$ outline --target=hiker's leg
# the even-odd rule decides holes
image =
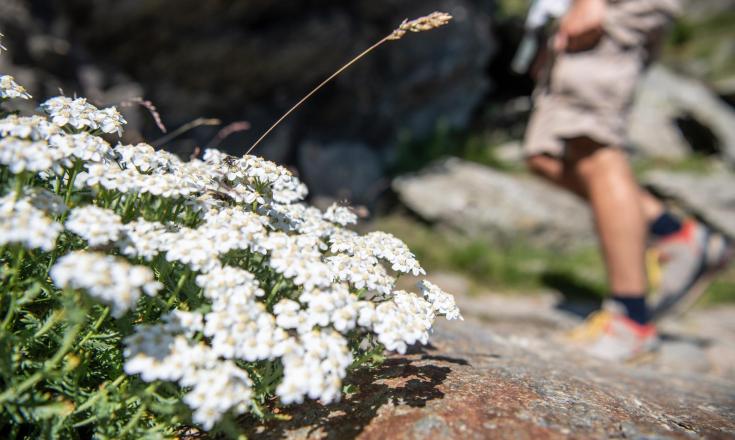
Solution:
[[[594,214],[597,229],[606,265],[610,290],[615,295],[644,296],[647,289],[644,258],[647,228],[642,206],[639,186],[636,181],[627,158],[622,150],[601,145],[588,138],[577,138],[567,144],[567,156],[570,164],[584,187]]]
[[[547,154],[536,154],[526,158],[526,163],[528,167],[533,173],[562,188],[572,192],[581,198],[586,200],[587,196],[585,188],[572,168],[565,165],[561,159]]]
[[[556,157],[544,154],[537,154],[527,158],[526,163],[529,169],[535,174],[554,184],[575,194],[581,198],[587,201],[587,195],[584,184],[580,181],[578,176],[572,167],[566,166],[562,160]],[[665,205],[657,198],[644,188],[639,188],[639,197],[645,219],[649,223],[653,222],[661,216],[666,210]]]

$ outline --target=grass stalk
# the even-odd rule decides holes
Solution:
[[[359,54],[337,70],[313,89],[293,106],[265,131],[245,153],[247,155],[252,151],[285,119],[294,111],[318,91],[340,74],[362,58],[388,41],[401,39],[408,32],[420,32],[430,30],[447,24],[452,17],[449,14],[441,12],[435,12],[426,16],[420,17],[414,20],[404,20],[399,27],[395,29],[389,34]]]

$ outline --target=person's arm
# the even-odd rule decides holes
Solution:
[[[606,9],[606,0],[574,0],[572,5],[568,12],[564,15],[560,22],[559,28],[554,40],[554,49],[559,52],[565,51],[572,52],[588,49],[596,45],[603,33],[603,25]]]

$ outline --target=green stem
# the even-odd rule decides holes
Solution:
[[[16,174],[15,183],[15,189],[14,189],[16,196],[16,200],[20,199],[23,193],[24,174],[26,173],[22,173],[17,175]]]
[[[74,186],[74,182],[81,168],[81,161],[77,161],[74,165],[70,174],[65,196],[65,203],[68,207],[70,201]]]
[[[91,407],[98,400],[102,397],[106,395],[111,389],[115,388],[121,384],[125,380],[127,376],[123,373],[108,385],[104,385],[100,387],[100,391],[96,393],[81,405],[73,413],[80,413]]]
[[[19,247],[15,259],[15,263],[13,266],[13,273],[11,276],[7,290],[10,295],[10,304],[7,312],[2,324],[2,328],[5,329],[12,319],[15,313],[16,305],[16,296],[14,290],[15,284],[22,269],[22,266],[25,255],[25,250],[23,247]]]
[[[43,335],[51,329],[58,322],[66,316],[63,310],[57,310],[49,320],[34,334],[34,338],[38,338]]]
[[[179,294],[183,288],[188,276],[188,271],[185,271],[180,277],[177,283],[176,289],[174,291],[172,295],[167,302],[168,306],[172,306],[175,301],[178,297]]]
[[[141,405],[133,416],[123,428],[123,429],[119,434],[119,438],[125,437],[133,428],[137,424],[138,420],[142,417],[148,407],[144,404]]]
[[[134,204],[135,197],[131,194],[127,194],[127,198],[123,211],[122,217],[124,221],[127,221],[130,217],[130,213],[132,208]]]
[[[103,311],[95,322],[93,326],[80,342],[77,346],[81,347],[90,339],[99,328],[103,322],[107,317],[109,315],[110,311],[109,307],[105,307]]]
[[[61,181],[62,177],[58,174],[57,173],[55,180],[54,188],[54,192],[57,196],[60,192],[61,186]]]

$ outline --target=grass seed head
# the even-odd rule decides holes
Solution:
[[[403,37],[408,32],[419,32],[431,30],[442,26],[448,23],[453,18],[450,14],[443,12],[434,12],[426,16],[423,16],[413,20],[404,20],[399,27],[392,32],[388,39],[393,40],[397,40]]]

